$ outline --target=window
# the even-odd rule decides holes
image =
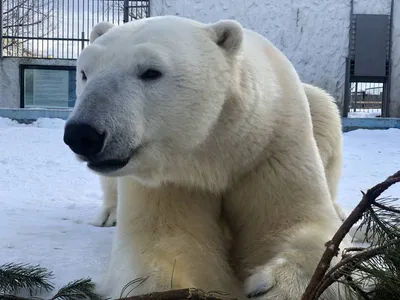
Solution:
[[[21,108],[71,108],[75,105],[76,96],[75,92],[76,86],[76,68],[71,66],[54,66],[32,65],[20,65],[21,85]]]

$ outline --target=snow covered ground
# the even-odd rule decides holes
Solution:
[[[90,276],[96,281],[101,278],[101,274],[107,266],[114,228],[98,228],[88,224],[101,206],[101,193],[97,176],[87,170],[85,165],[77,162],[72,153],[62,141],[63,127],[64,121],[57,119],[40,119],[32,125],[19,124],[8,119],[0,118],[0,264],[8,262],[19,262],[42,265],[55,273],[54,282],[57,288],[71,280]],[[390,129],[388,130],[358,130],[344,134],[344,157],[343,176],[340,185],[339,202],[346,211],[350,211],[361,198],[360,190],[364,190],[379,182],[400,169],[400,130]],[[400,196],[400,184],[391,188],[385,195]]]
[[[381,109],[359,109],[356,111],[350,110],[348,113],[348,117],[351,118],[374,118],[381,115]]]

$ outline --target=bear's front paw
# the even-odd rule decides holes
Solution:
[[[276,258],[269,263],[261,267],[256,268],[253,273],[245,282],[245,291],[248,298],[255,298],[259,300],[296,300],[300,299],[310,279],[296,264],[290,262],[283,258]]]
[[[103,206],[100,211],[97,215],[90,223],[91,225],[99,227],[107,227],[116,226],[116,206],[111,206],[107,207]]]

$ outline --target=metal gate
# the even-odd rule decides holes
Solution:
[[[135,19],[150,17],[150,0],[0,0],[0,46],[0,57],[20,57],[43,58],[76,59],[80,51],[88,42],[90,31],[95,24],[101,21],[108,21],[117,24]]]
[[[343,117],[387,117],[390,91],[390,68],[393,20],[393,2],[392,0],[391,13],[386,15],[382,14],[378,15],[374,14],[353,14],[353,9],[352,7],[349,49],[349,57],[347,60],[347,66],[345,88],[345,96],[343,108]]]

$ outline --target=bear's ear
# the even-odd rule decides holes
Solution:
[[[236,54],[240,48],[242,43],[243,37],[243,29],[241,25],[237,22],[232,20],[222,20],[210,25],[209,24],[207,28],[211,34],[211,37],[214,42],[228,53],[231,54]]]
[[[99,37],[106,33],[107,31],[115,26],[114,24],[105,21],[97,23],[93,28],[90,34],[89,42],[92,43]]]

